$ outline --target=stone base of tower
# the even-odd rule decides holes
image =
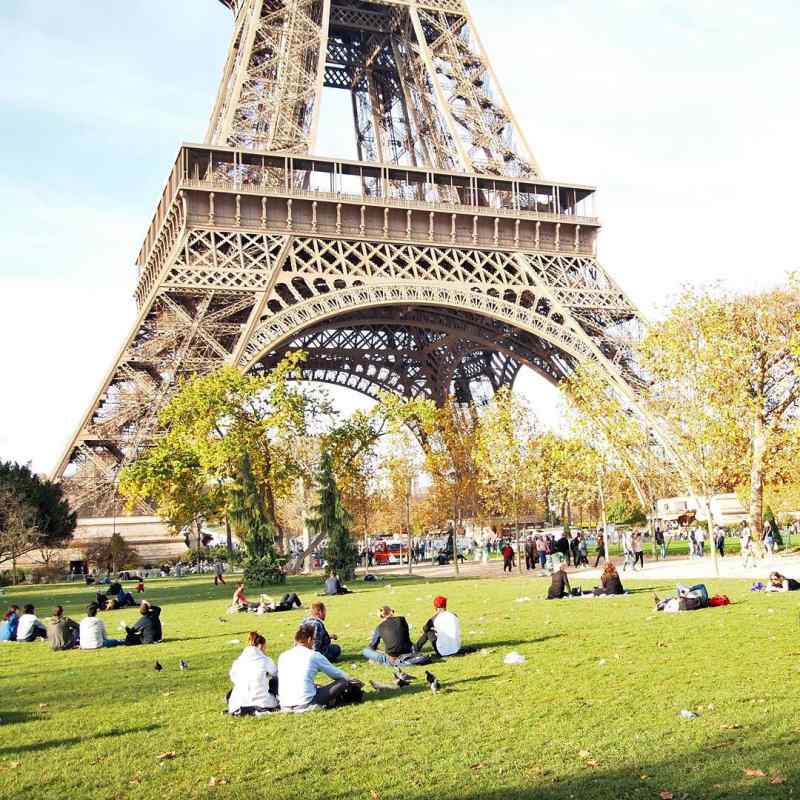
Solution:
[[[135,517],[111,517],[79,518],[73,538],[68,547],[58,553],[58,559],[68,566],[71,562],[84,561],[84,547],[99,539],[107,539],[117,532],[137,553],[142,565],[158,565],[165,561],[176,559],[185,554],[187,548],[182,536],[173,534],[166,523],[157,516],[137,516]],[[37,552],[32,552],[19,561],[19,566],[25,568],[41,566],[41,555]]]

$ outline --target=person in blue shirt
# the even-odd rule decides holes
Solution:
[[[12,605],[7,613],[3,616],[3,620],[0,624],[0,641],[16,641],[17,630],[19,619],[19,607],[16,605]]]

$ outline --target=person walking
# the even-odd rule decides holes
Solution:
[[[596,560],[594,566],[596,568],[598,568],[601,558],[605,562],[605,541],[603,532],[602,531],[597,534],[596,543]]]
[[[720,558],[724,558],[725,554],[725,535],[724,530],[719,526],[716,531],[715,543],[714,544],[716,548]]]
[[[544,536],[538,536],[536,539],[536,553],[540,568],[543,572],[546,566],[547,556],[547,543]]]
[[[214,585],[216,586],[220,584],[225,585],[223,564],[219,558],[216,558],[214,562],[213,568],[214,576]]]
[[[530,571],[534,568],[535,562],[535,551],[534,544],[531,537],[529,536],[524,545],[526,570]]]

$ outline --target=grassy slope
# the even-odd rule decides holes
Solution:
[[[407,579],[371,587],[329,603],[329,626],[345,649],[345,669],[363,678],[384,678],[388,673],[357,658],[374,623],[374,609],[385,600],[407,615],[418,632],[435,594],[444,591],[461,617],[466,640],[492,651],[446,662],[433,668],[450,690],[435,698],[420,686],[385,699],[372,694],[362,706],[321,714],[233,720],[221,714],[229,666],[241,648],[229,642],[255,627],[266,634],[273,657],[287,646],[303,611],[270,616],[238,615],[221,624],[230,588],[215,589],[207,578],[149,582],[146,597],[162,605],[166,644],[91,652],[52,653],[42,644],[0,647],[0,796],[7,798],[182,798],[191,797],[344,798],[496,800],[595,798],[655,798],[666,788],[677,798],[784,798],[798,777],[797,597],[750,595],[744,581],[715,584],[736,602],[732,607],[681,615],[651,614],[651,585],[624,599],[544,602],[545,580],[516,578],[432,583]],[[90,589],[64,586],[19,589],[7,594],[17,602],[34,602],[44,615],[58,601],[79,619]],[[109,633],[136,616],[130,609],[104,615]],[[747,768],[780,773],[786,783],[743,777]],[[523,666],[504,666],[502,657],[513,648],[528,658]],[[293,585],[307,603],[319,584],[298,580]],[[677,717],[681,708],[706,707],[697,720],[687,722]],[[208,789],[209,776],[225,777],[228,784]],[[158,753],[175,750],[175,760],[158,762]],[[180,657],[190,660],[190,672],[177,670]],[[155,657],[166,666],[160,674],[152,669]]]

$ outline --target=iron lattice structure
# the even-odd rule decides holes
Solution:
[[[636,308],[595,258],[599,222],[592,212],[593,187],[544,180],[498,85],[462,0],[222,0],[235,14],[234,33],[205,145],[182,145],[138,257],[137,320],[56,469],[82,518],[116,514],[118,472],[159,434],[158,414],[181,378],[232,364],[244,371],[268,370],[292,348],[308,352],[304,378],[352,388],[373,398],[385,390],[442,402],[450,393],[467,402],[477,389],[493,391],[512,384],[523,365],[556,384],[581,361],[595,360],[620,392],[632,398],[642,382],[631,349],[643,330]],[[358,161],[313,156],[322,91],[330,88],[350,92]]]

